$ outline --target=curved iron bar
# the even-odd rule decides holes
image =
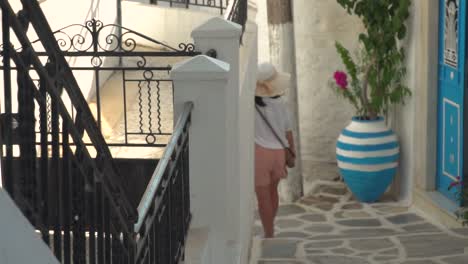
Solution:
[[[160,81],[156,81],[156,85],[157,91],[156,89],[157,95],[157,99],[156,97],[157,103],[157,111],[158,129],[158,133],[162,133],[161,128],[162,124],[161,123],[161,104],[160,87]]]
[[[151,134],[153,133],[152,126],[152,101],[151,96],[152,98],[151,89],[152,91],[151,84],[151,83],[148,79],[147,81],[147,93],[148,97],[147,101],[148,107],[148,117],[149,133]]]
[[[76,43],[81,45],[86,42],[86,31],[92,34],[92,30],[88,26],[89,21],[85,22],[86,25],[78,24],[71,24],[52,32],[54,36],[57,34],[61,34],[68,39],[69,44],[67,46],[67,40],[63,38],[56,39],[61,51],[69,51],[73,49],[76,51],[86,51],[92,48],[93,44],[93,40],[90,45],[84,48],[78,48],[75,44],[75,40]],[[76,33],[72,35],[67,34],[65,30],[73,27],[77,27],[86,30],[85,33]],[[40,42],[40,39],[36,39],[38,40],[31,41],[31,44],[36,44],[34,43]],[[69,48],[62,48],[67,47]]]
[[[193,43],[180,43],[177,48],[173,47],[169,45],[126,27],[115,24],[105,24],[101,21],[94,18],[85,22],[84,25],[74,23],[61,28],[52,32],[53,36],[58,35],[62,37],[56,38],[56,40],[62,52],[97,52],[101,51],[108,52],[121,50],[126,53],[134,51],[137,45],[137,41],[134,38],[125,36],[132,34],[152,43],[165,48],[173,52],[185,52],[190,53],[195,52],[195,47]],[[124,30],[126,31],[119,36],[115,33],[110,33],[102,37],[103,31],[109,28],[114,28],[117,30],[109,32],[118,32]],[[69,34],[66,31],[73,27],[77,27],[85,30],[84,32]],[[35,44],[40,42],[40,39],[36,39],[30,43]],[[78,46],[90,42],[90,43],[84,47]],[[24,48],[22,47],[16,49],[18,52]],[[88,40],[88,35],[91,35],[91,40]],[[105,46],[111,44],[111,48]],[[0,56],[3,56],[3,52],[0,52]],[[104,37],[104,43],[101,41]]]
[[[140,56],[141,60],[138,60],[136,64],[138,68],[144,68],[146,66],[147,62],[146,58],[144,56]]]
[[[161,158],[158,163],[156,168],[153,174],[141,199],[137,209],[138,213],[138,220],[134,226],[134,232],[138,234],[141,230],[143,226],[144,222],[149,210],[157,195],[157,190],[161,187],[166,169],[177,146],[180,138],[185,129],[193,108],[193,102],[186,102],[184,105],[184,109],[182,113],[178,119],[176,124],[174,128],[174,132]]]
[[[140,132],[143,133],[143,113],[142,92],[142,82],[144,81],[139,81],[138,84],[138,98],[139,116],[139,124]]]
[[[85,22],[86,26],[81,25],[77,24],[73,24],[60,29],[53,33],[67,29],[73,26],[80,26],[86,28],[91,34],[93,38],[92,40],[92,44],[97,44],[99,48],[103,51],[115,51],[119,48],[126,52],[132,52],[136,47],[136,41],[132,38],[124,38],[125,35],[129,34],[133,34],[146,40],[166,48],[172,51],[179,52],[193,51],[186,48],[194,45],[190,43],[181,43],[179,46],[180,49],[175,48],[147,36],[143,34],[133,30],[126,27],[115,24],[108,24],[104,25],[102,21],[94,19]],[[119,41],[114,48],[110,49],[103,47],[100,41],[101,33],[105,28],[109,28],[122,29],[127,31],[120,36],[113,33],[111,33],[105,37],[105,41],[108,45],[112,44],[114,40]],[[130,49],[126,49],[122,46],[131,47]],[[88,51],[92,46],[87,49],[82,51]]]
[[[101,30],[105,27],[114,26],[114,27],[123,29],[129,31],[124,33],[123,32],[122,36],[126,34],[132,33],[144,39],[154,43],[162,46],[170,50],[177,52],[184,52],[189,51],[191,50],[183,49],[177,49],[147,36],[143,34],[130,29],[125,27],[114,24],[108,24],[104,26],[99,30]],[[189,43],[188,44],[182,43],[178,46],[181,47],[181,45],[182,44],[185,46],[182,46],[182,47],[193,46],[193,44]]]

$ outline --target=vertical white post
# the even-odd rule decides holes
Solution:
[[[229,235],[231,245],[237,244],[239,240],[239,228],[241,215],[240,198],[242,194],[240,176],[240,158],[239,145],[240,141],[239,130],[239,118],[238,114],[240,91],[239,57],[240,51],[240,37],[242,33],[242,27],[237,24],[218,17],[209,20],[195,29],[192,33],[196,49],[204,53],[212,49],[216,51],[217,59],[224,61],[230,64],[230,70],[228,74],[228,80],[226,92],[226,119],[227,125],[226,136],[228,164],[226,177],[227,191],[226,193],[228,218],[227,231]]]
[[[174,84],[174,108],[176,121],[182,110],[184,103],[190,101],[194,103],[191,118],[189,151],[190,159],[189,163],[190,177],[191,207],[193,218],[190,228],[209,227],[211,259],[203,263],[225,263],[228,237],[226,233],[228,229],[227,184],[228,167],[229,161],[227,156],[228,148],[228,111],[226,99],[228,77],[230,66],[226,63],[203,55],[199,55],[173,67],[171,74]]]

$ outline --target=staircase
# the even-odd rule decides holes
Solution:
[[[174,128],[174,132],[159,162],[149,163],[143,173],[147,178],[145,186],[140,194],[132,194],[128,181],[122,171],[133,172],[132,167],[139,167],[142,163],[137,160],[123,165],[121,161],[114,159],[88,104],[37,0],[21,0],[22,9],[16,14],[7,0],[0,0],[2,15],[2,50],[4,78],[3,88],[4,96],[4,110],[0,116],[1,128],[0,143],[2,147],[2,177],[3,187],[58,260],[63,263],[177,263],[183,259],[185,242],[191,217],[188,180],[188,135],[192,105],[188,102]],[[28,34],[31,30],[36,33],[48,59],[44,61],[35,51]],[[13,106],[15,88],[17,88],[17,112]],[[18,46],[12,46],[13,42],[19,42]],[[7,263],[22,263],[14,260]],[[16,83],[12,78],[16,72]]]

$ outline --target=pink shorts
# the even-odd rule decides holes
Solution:
[[[287,175],[285,156],[285,152],[284,149],[268,149],[255,144],[255,186],[267,186],[273,182],[281,179],[286,177]]]

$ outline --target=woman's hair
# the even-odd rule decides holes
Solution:
[[[256,96],[255,97],[255,104],[261,107],[265,107],[266,105],[266,104],[263,99],[262,97]],[[278,95],[278,96],[271,97],[269,98],[276,99],[282,97]]]
[[[263,97],[255,96],[255,104],[259,106],[260,107],[265,107],[266,105],[262,98]]]

